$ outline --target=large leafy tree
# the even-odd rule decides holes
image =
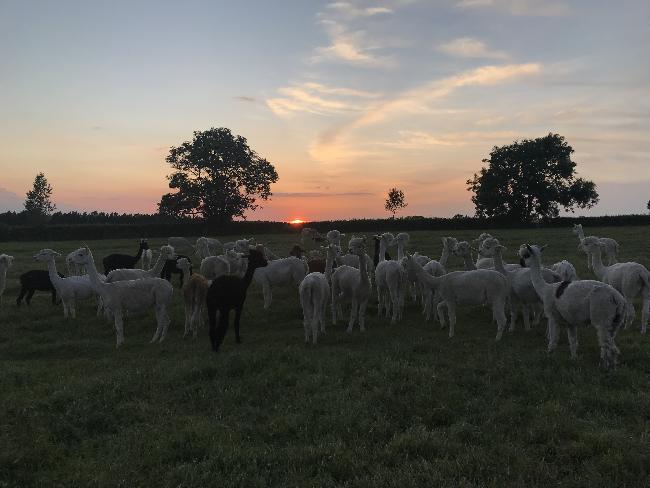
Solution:
[[[26,194],[24,205],[26,211],[35,216],[48,216],[56,209],[56,205],[51,202],[52,188],[44,174],[41,172],[36,175],[32,190],[28,191]]]
[[[571,160],[571,155],[574,151],[561,135],[549,133],[547,136],[530,140],[516,141],[512,144],[493,148],[489,158],[482,161],[487,164],[467,182],[469,191],[473,192],[472,200],[478,217],[506,217],[519,222],[527,222],[559,216],[560,207],[572,212],[575,208],[590,208],[599,201],[594,182],[575,177],[576,163]]]
[[[177,191],[163,195],[158,205],[160,213],[175,216],[197,216],[216,223],[227,223],[235,217],[244,217],[245,210],[256,210],[259,206],[258,199],[267,200],[271,195],[270,185],[278,180],[278,175],[272,163],[261,157],[249,147],[246,138],[234,134],[227,128],[212,128],[205,131],[194,131],[193,141],[186,141],[178,147],[172,147],[166,160],[175,171],[167,177],[169,181],[169,187]]]

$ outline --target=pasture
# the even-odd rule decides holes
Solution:
[[[31,256],[46,246],[65,254],[80,246],[79,242],[0,243],[0,251],[15,256],[0,315],[0,486],[333,486],[367,487],[474,486],[647,486],[650,461],[650,338],[639,333],[639,305],[635,327],[619,332],[620,364],[615,371],[600,370],[598,345],[593,328],[579,330],[579,359],[571,361],[564,331],[556,352],[547,355],[544,325],[525,332],[522,325],[495,343],[496,328],[487,309],[459,307],[455,338],[449,339],[437,324],[424,322],[420,307],[409,301],[403,321],[395,326],[376,316],[376,301],[369,304],[365,333],[345,334],[345,321],[330,327],[317,346],[305,345],[297,289],[275,290],[270,312],[263,312],[261,289],[252,283],[242,319],[242,345],[237,345],[231,328],[218,355],[211,352],[205,326],[196,340],[183,339],[183,307],[177,280],[169,334],[163,344],[149,345],[155,326],[153,314],[126,320],[124,346],[116,351],[113,324],[95,316],[94,302],[82,303],[76,320],[64,320],[61,306],[52,306],[48,293],[37,292],[30,307],[15,307],[19,273],[45,267]],[[550,244],[544,255],[546,265],[565,258],[575,265],[581,278],[594,279],[570,229],[494,231],[507,248],[506,262],[515,262],[514,253],[522,242]],[[647,227],[585,228],[586,233],[614,237],[621,244],[620,261],[635,260],[650,267]],[[473,240],[479,232],[411,232],[409,249],[439,259],[443,234]],[[87,241],[98,263],[110,252],[136,253],[137,240]],[[285,255],[298,237],[286,234],[257,237],[279,255]],[[450,269],[462,269],[460,259],[452,257]],[[164,241],[151,239],[150,246],[157,251]],[[65,271],[64,258],[58,258],[59,271]]]

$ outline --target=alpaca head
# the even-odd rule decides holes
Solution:
[[[176,266],[180,269],[185,273],[191,274],[191,271],[192,267],[190,261],[186,258],[181,258],[176,261]]]
[[[91,251],[88,247],[82,247],[71,253],[72,262],[78,265],[86,265],[92,263],[93,259]]]
[[[291,249],[289,253],[290,256],[294,256],[300,258],[304,254],[305,250],[301,248],[301,246],[297,244],[295,244]]]
[[[345,237],[345,234],[342,233],[337,230],[332,230],[328,232],[327,231],[326,237],[327,241],[331,244],[340,244],[341,239]]]
[[[259,249],[250,248],[247,254],[246,253],[243,257],[247,258],[248,262],[248,267],[254,269],[267,266],[268,262],[264,256],[264,252]],[[257,246],[264,248],[261,244]]]
[[[395,236],[395,240],[398,245],[404,245],[408,243],[410,239],[410,235],[408,233],[404,232],[400,232]]]
[[[352,254],[361,255],[365,253],[366,237],[354,237],[350,239],[350,240],[348,245],[349,249]]]
[[[57,257],[61,255],[61,254],[51,249],[41,249],[37,254],[33,256],[36,261],[47,262],[52,260],[52,261]]]
[[[541,258],[543,250],[548,246],[546,245],[542,246],[525,244],[525,245],[520,246],[519,255],[522,262],[522,266],[526,267],[530,267],[530,262],[535,262],[539,265],[541,265]]]
[[[460,257],[471,256],[471,248],[470,244],[466,241],[461,241],[456,243],[454,247],[452,249],[452,253],[455,255]]]
[[[458,242],[457,238],[451,237],[443,237],[442,240],[443,248],[453,251]]]
[[[491,234],[487,233],[481,233],[478,238],[474,240],[475,243],[476,241],[479,245],[483,243],[486,239],[494,237]]]
[[[499,246],[503,248],[497,239],[493,237],[488,237],[481,242],[478,252],[480,256],[485,257],[494,257],[495,252]]]
[[[0,254],[0,269],[5,268],[3,269],[7,269],[12,266],[14,258],[15,257],[5,254]]]
[[[599,239],[593,236],[590,236],[583,239],[578,246],[578,250],[587,253],[596,253],[602,250],[603,246]]]
[[[160,251],[161,255],[163,259],[174,259],[176,255],[173,247],[169,245],[162,245]]]
[[[572,230],[575,235],[580,235],[583,229],[582,228],[582,224],[574,224],[573,226],[573,230]]]

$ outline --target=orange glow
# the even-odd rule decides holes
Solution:
[[[289,223],[295,225],[303,224],[306,222],[303,220],[299,219],[296,219],[289,221]]]

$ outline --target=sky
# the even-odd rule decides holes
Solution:
[[[578,175],[596,182],[601,202],[583,215],[643,213],[650,196],[650,4],[648,0],[382,0],[338,1],[296,0],[188,1],[0,0],[0,210],[19,210],[36,174],[43,170],[54,189],[53,200],[61,210],[97,210],[127,212],[154,212],[162,194],[168,192],[166,175],[172,172],[164,159],[170,148],[191,139],[193,131],[225,126],[248,139],[250,147],[275,164],[279,177],[270,200],[248,218],[263,220],[310,220],[387,216],[382,204],[392,186],[404,190],[408,206],[400,215],[449,216],[474,213],[465,181],[479,170],[493,147],[554,132],[563,135],[575,151]]]

